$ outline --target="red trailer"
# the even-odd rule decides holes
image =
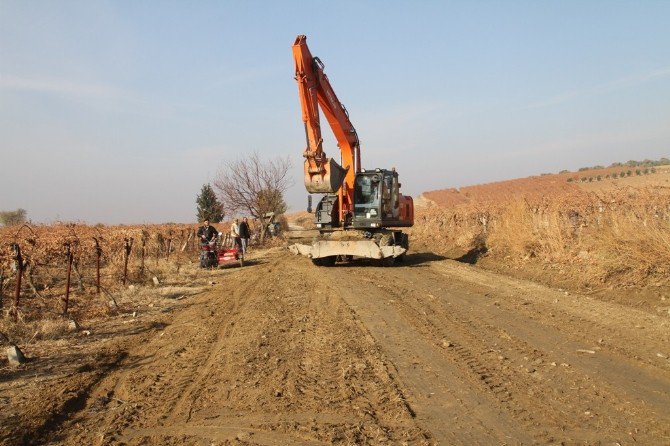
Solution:
[[[237,246],[230,248],[225,248],[226,242],[222,246],[215,241],[201,244],[201,249],[200,264],[202,268],[213,268],[228,264],[235,262],[239,264],[240,267],[244,266],[244,256],[241,250]]]
[[[220,247],[218,251],[218,262],[219,266],[229,263],[238,262],[240,267],[244,267],[244,256],[242,252],[238,247],[230,248]]]

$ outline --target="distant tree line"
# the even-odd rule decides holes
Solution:
[[[619,172],[615,172],[609,173],[605,175],[600,175],[588,177],[585,176],[580,178],[578,177],[569,177],[566,182],[587,182],[600,181],[604,179],[615,179],[620,178],[629,177],[633,175],[633,173],[638,176],[652,174],[656,173],[658,171],[653,167],[648,167],[643,169],[639,168],[634,171],[630,169],[623,171]]]
[[[624,163],[617,162],[610,164],[607,168],[626,167],[652,167],[666,165],[670,165],[670,159],[664,157],[657,160],[653,160],[645,159],[641,161],[631,160]],[[600,165],[588,167],[582,167],[578,169],[579,172],[593,170],[599,170],[604,169],[607,167]],[[565,170],[559,173],[569,173],[569,171]]]

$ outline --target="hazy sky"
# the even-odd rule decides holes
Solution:
[[[295,183],[287,198],[292,209],[302,209],[307,199],[302,180],[302,153],[305,143],[290,48],[297,34],[306,34],[313,54],[320,57],[341,101],[347,106],[362,143],[362,167],[398,167],[405,194],[417,195],[426,190],[465,185],[631,159],[656,158],[670,155],[670,1],[310,1],[0,1],[0,209],[26,208],[33,221],[77,220],[95,223],[189,222],[195,220],[195,197],[202,185],[212,179],[223,162],[256,151],[265,156],[292,156]],[[331,136],[324,147],[328,155],[339,157]]]

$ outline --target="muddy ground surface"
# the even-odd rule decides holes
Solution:
[[[670,314],[656,313],[613,302],[565,292],[458,263],[427,252],[411,253],[403,266],[384,268],[367,263],[320,268],[278,249],[257,256],[248,266],[210,273],[214,285],[180,300],[163,298],[133,316],[128,314],[89,324],[89,335],[77,331],[60,340],[31,344],[23,348],[32,361],[15,369],[5,364],[0,369],[0,443],[5,444],[128,445],[317,444],[670,444]]]

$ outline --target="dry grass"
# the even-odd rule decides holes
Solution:
[[[417,224],[412,230],[413,239],[424,243],[443,253],[464,252],[484,246],[490,257],[505,263],[522,266],[528,262],[539,262],[546,266],[568,272],[579,286],[593,286],[599,284],[618,286],[654,284],[667,284],[670,280],[670,187],[652,187],[641,189],[621,189],[598,194],[582,192],[552,197],[543,197],[533,201],[523,198],[477,208],[471,205],[442,209],[429,208],[419,212]]]
[[[52,319],[45,319],[29,321],[19,320],[15,322],[8,318],[0,318],[0,332],[5,334],[10,341],[15,344],[25,344],[32,341],[43,340],[54,340],[59,339],[68,333],[68,321],[62,318]]]
[[[599,278],[603,281],[625,278],[628,283],[636,283],[641,280],[652,279],[660,282],[667,281],[670,276],[670,225],[668,220],[652,216],[643,216],[632,214],[612,214],[601,226],[606,229],[593,234],[594,245],[599,248],[600,258],[596,265],[600,270]]]

